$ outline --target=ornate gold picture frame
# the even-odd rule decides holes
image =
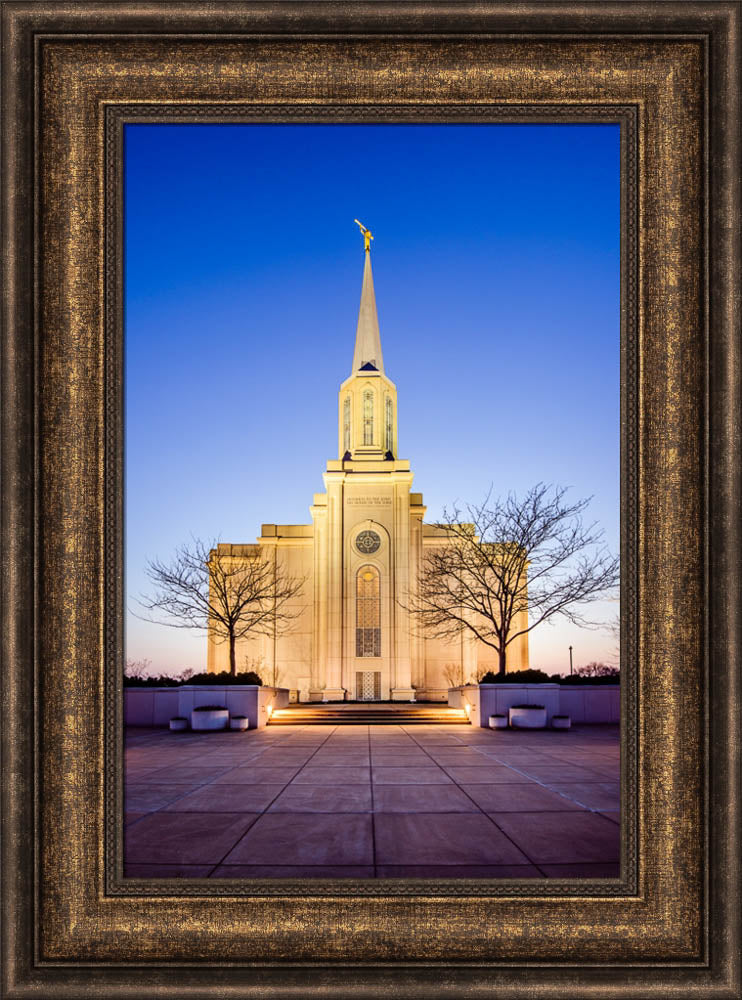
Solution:
[[[561,5],[316,3],[147,5],[3,3],[4,186],[3,501],[3,959],[5,996],[421,996],[671,996],[739,996],[738,776],[739,716],[736,695],[739,643],[739,302],[739,5],[729,3]],[[120,129],[127,116],[148,119],[289,115],[315,120],[384,120],[555,116],[620,120],[623,131],[623,569],[624,741],[623,870],[620,882],[539,888],[367,884],[340,891],[330,883],[259,887],[174,887],[121,880],[117,858],[118,816],[121,634],[122,424],[116,417],[121,381]]]

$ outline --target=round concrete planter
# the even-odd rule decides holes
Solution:
[[[230,729],[237,731],[246,731],[249,727],[249,721],[247,717],[241,716],[232,716],[230,719]]]
[[[229,721],[229,713],[226,708],[201,711],[194,709],[191,713],[191,728],[195,731],[205,731],[222,730],[227,728]]]
[[[545,728],[547,720],[547,713],[545,708],[529,707],[511,707],[509,710],[509,723],[512,728]]]
[[[170,718],[169,725],[169,729],[172,731],[184,731],[188,729],[188,721],[186,718],[178,717]]]
[[[552,718],[552,727],[555,729],[568,730],[571,726],[571,718],[567,715],[554,715]]]
[[[507,716],[495,714],[489,716],[489,727],[493,729],[504,729],[508,727],[508,720]]]

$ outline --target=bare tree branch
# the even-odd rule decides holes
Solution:
[[[505,672],[507,647],[516,639],[558,614],[577,625],[591,626],[584,614],[584,605],[608,594],[619,581],[619,561],[604,547],[602,530],[594,523],[585,526],[581,518],[591,499],[566,502],[566,489],[539,483],[519,499],[514,494],[492,501],[490,493],[480,505],[467,505],[463,512],[457,505],[444,511],[440,543],[424,554],[418,586],[411,595],[408,608],[417,619],[422,633],[447,640],[467,631],[498,653],[500,674]]]
[[[180,545],[169,564],[155,558],[147,563],[146,572],[155,587],[152,595],[142,597],[139,603],[156,616],[146,616],[145,620],[169,626],[208,632],[219,641],[229,641],[231,674],[236,674],[235,646],[237,640],[251,634],[271,634],[280,627],[284,631],[301,612],[289,604],[301,592],[305,579],[288,575],[282,568],[275,552],[272,558],[259,550],[258,546],[234,546],[215,543],[209,544],[195,538],[190,545]]]

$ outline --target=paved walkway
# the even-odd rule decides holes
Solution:
[[[132,877],[215,877],[219,878],[334,877],[617,877],[619,873],[619,736],[618,726],[575,726],[569,731],[492,731],[459,726],[304,726],[269,727],[259,731],[200,734],[127,729],[125,874]]]

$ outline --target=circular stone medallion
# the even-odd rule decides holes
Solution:
[[[365,530],[360,532],[355,541],[356,547],[361,554],[370,554],[375,552],[379,549],[381,541],[380,537],[375,531],[369,530]]]

